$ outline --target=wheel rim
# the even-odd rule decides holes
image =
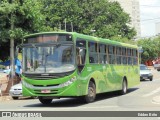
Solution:
[[[125,80],[123,83],[123,92],[126,93],[127,91],[127,86]]]
[[[89,87],[88,91],[88,95],[90,99],[94,99],[95,97],[95,92],[93,88],[91,87]]]

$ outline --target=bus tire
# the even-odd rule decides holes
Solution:
[[[127,80],[125,79],[124,78],[122,84],[122,88],[120,92],[122,95],[123,95],[127,93],[127,88],[128,90],[127,85]]]
[[[52,99],[45,99],[42,97],[38,97],[39,101],[43,104],[50,104],[52,101]]]
[[[90,103],[94,101],[96,97],[96,87],[93,81],[90,81],[88,87],[88,92],[86,96],[85,97],[84,96],[85,100],[86,103]]]

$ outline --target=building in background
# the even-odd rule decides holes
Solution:
[[[160,22],[159,22],[155,24],[156,34],[157,35],[159,36],[160,34]]]
[[[131,21],[130,26],[135,28],[135,29],[137,33],[136,39],[137,38],[141,37],[141,29],[140,25],[141,27],[140,22],[140,7],[139,0],[109,0],[111,1],[115,1],[119,2],[121,6],[124,10],[124,11],[130,15],[131,19]]]

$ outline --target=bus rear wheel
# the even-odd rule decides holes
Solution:
[[[52,99],[46,99],[42,97],[38,97],[39,101],[43,104],[50,104],[52,101]]]
[[[95,82],[90,81],[89,84],[88,89],[88,93],[85,97],[85,101],[86,103],[90,103],[94,101],[96,97],[96,87],[94,83]]]
[[[123,95],[127,93],[127,82],[125,78],[122,83],[122,87],[121,94]]]

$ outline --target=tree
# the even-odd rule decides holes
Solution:
[[[94,33],[95,36],[106,38],[110,38],[114,36],[119,36],[125,37],[129,39],[134,38],[132,37],[136,35],[136,33],[134,29],[129,27],[128,24],[130,22],[130,18],[128,14],[125,13],[118,2],[109,2],[106,0],[46,0],[42,0],[42,1],[44,5],[44,10],[43,12],[48,15],[47,16],[46,21],[47,21],[47,25],[50,26],[56,30],[59,28],[64,30],[65,28],[65,22],[66,20],[67,31],[71,31],[71,23],[73,23],[73,30],[77,32],[86,34],[91,35],[92,35],[91,29],[92,30],[96,30]]]
[[[15,41],[15,46],[21,43],[23,36],[29,33],[41,32],[42,31],[65,30],[65,21],[66,23],[66,30],[71,32],[73,24],[73,30],[79,33],[105,38],[116,38],[120,35],[122,39],[123,38],[131,39],[136,34],[134,29],[129,27],[128,24],[130,21],[129,15],[124,12],[123,11],[118,2],[110,2],[106,0],[46,0],[1,0],[0,9],[0,43],[3,43],[3,47],[1,44],[0,49],[9,48],[8,44],[10,39],[13,38]],[[8,59],[9,54],[9,50],[5,50],[5,55],[0,54],[0,56],[3,60]],[[13,29],[11,29],[11,23],[13,23]],[[91,30],[95,30],[95,33],[91,32]]]
[[[145,61],[152,59],[151,60],[155,59],[155,58],[160,56],[160,47],[159,49],[160,43],[160,37],[156,37],[158,38],[150,39],[152,38],[139,40],[137,42],[138,46],[142,46],[143,50],[143,51],[142,55],[141,53],[142,59],[143,64]]]
[[[15,40],[15,46],[21,43],[23,36],[29,33],[31,33],[43,31],[48,31],[52,30],[51,28],[45,25],[45,14],[44,16],[41,12],[42,8],[42,3],[38,0],[1,0],[0,9],[0,43],[2,43],[4,44],[0,46],[0,49],[3,49],[7,47],[9,48],[8,45],[9,41],[11,38]],[[7,57],[9,54],[9,50],[7,50],[5,51],[6,55],[7,56],[0,54],[0,58],[4,59],[2,60],[8,59]]]
[[[0,33],[0,43],[4,42],[8,44],[10,41],[10,47],[7,48],[9,49],[10,48],[11,75],[9,84],[7,86],[7,93],[13,83],[14,73],[15,75],[14,68],[14,57],[15,45],[20,44],[20,40],[22,40],[24,35],[28,33],[43,31],[50,29],[49,27],[44,26],[45,22],[45,16],[42,14],[41,13],[42,3],[37,0],[2,0],[0,5],[0,28],[1,26]],[[3,50],[3,54],[0,54],[0,55],[4,56],[9,55],[9,51],[4,51]],[[5,47],[8,45],[3,45],[5,46],[0,46],[1,51]],[[6,59],[6,57],[0,57]]]

